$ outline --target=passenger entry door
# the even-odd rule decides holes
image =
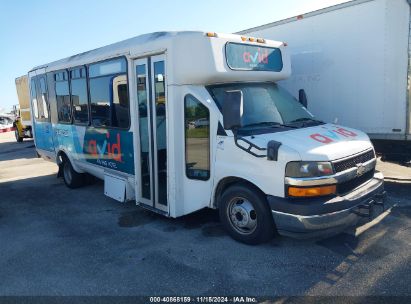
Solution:
[[[210,97],[204,87],[194,86],[186,86],[180,90],[183,101],[179,106],[179,112],[184,112],[184,149],[185,153],[184,158],[183,186],[185,214],[191,212],[210,206],[212,193],[214,170],[215,148],[218,120],[218,115],[214,114],[220,112],[210,100]],[[224,143],[219,148],[224,149]]]
[[[37,71],[37,76],[32,77],[30,81],[30,92],[31,100],[33,111],[33,129],[36,146],[39,149],[50,152],[54,152],[54,148],[52,132],[52,127],[50,117],[50,110],[48,98],[48,91],[46,74],[41,72],[41,74]]]
[[[138,138],[135,139],[140,143],[140,149],[139,154],[140,162],[136,173],[140,178],[135,179],[140,181],[139,185],[140,199],[141,203],[153,208],[168,212],[167,189],[167,151],[166,122],[166,107],[167,97],[166,90],[165,55],[159,55],[135,60],[134,67],[136,77],[138,114],[139,134],[135,133]]]

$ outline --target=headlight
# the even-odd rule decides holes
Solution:
[[[286,177],[292,177],[296,178],[307,177],[318,177],[331,175],[334,173],[332,165],[330,162],[289,162],[286,167],[286,171],[285,173]]]

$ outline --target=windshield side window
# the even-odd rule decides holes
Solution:
[[[185,133],[185,150],[186,172],[186,176],[191,179],[208,180],[210,176],[210,114],[208,108],[201,103],[201,102],[191,95],[186,95],[184,101],[184,111]]]

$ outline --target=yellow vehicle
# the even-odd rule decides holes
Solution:
[[[24,138],[33,138],[32,125],[30,111],[29,88],[28,83],[28,79],[27,75],[24,75],[15,79],[16,88],[19,102],[19,105],[14,106],[14,110],[16,117],[15,121],[12,123],[15,128],[15,135],[17,142],[22,142]]]

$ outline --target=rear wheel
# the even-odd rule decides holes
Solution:
[[[275,227],[271,212],[264,196],[258,189],[244,184],[238,184],[228,188],[223,194],[219,206],[220,219],[224,227],[227,231],[235,240],[248,244],[259,244],[269,241],[273,236],[275,231]]]
[[[62,165],[63,175],[63,179],[67,187],[72,188],[77,188],[83,186],[86,182],[86,178],[85,174],[76,172],[72,166],[71,162],[70,161],[67,157],[63,157],[61,167]]]

